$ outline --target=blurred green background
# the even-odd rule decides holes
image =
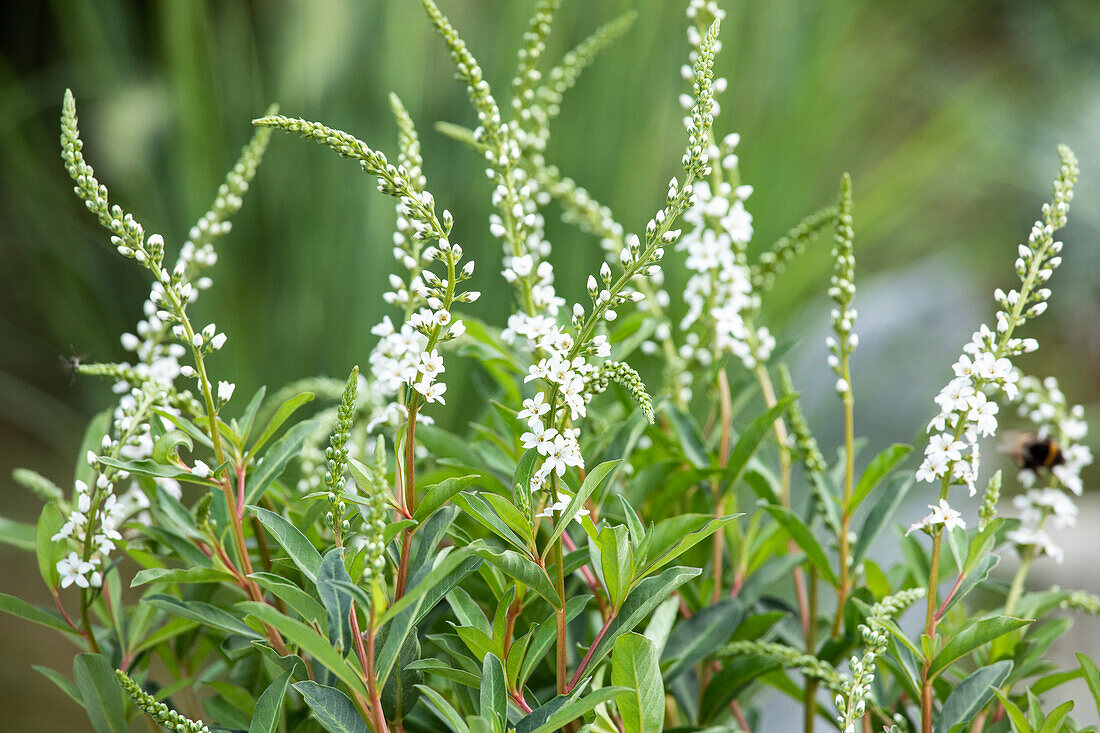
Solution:
[[[1012,283],[1015,245],[1027,234],[1056,170],[1055,143],[1070,143],[1081,159],[1082,174],[1051,309],[1034,330],[1044,347],[1022,367],[1061,376],[1070,400],[1094,404],[1100,392],[1100,5],[1091,0],[1057,2],[930,0],[921,3],[727,0],[718,69],[730,82],[716,129],[742,133],[741,162],[760,248],[834,197],[840,172],[851,171],[855,188],[861,348],[855,359],[858,420],[875,441],[911,440],[932,411],[931,396],[951,376],[947,366],[978,321],[992,316],[991,288]],[[487,234],[488,186],[477,157],[431,129],[437,119],[471,125],[472,114],[443,47],[414,0],[321,0],[285,2],[55,1],[22,3],[0,26],[0,491],[4,515],[33,522],[37,503],[9,481],[11,467],[28,465],[68,487],[84,422],[112,401],[106,384],[72,379],[62,363],[70,355],[109,361],[124,357],[117,336],[138,321],[147,278],[108,250],[105,236],[74,196],[59,157],[57,123],[63,89],[75,91],[87,156],[116,202],[178,246],[251,133],[249,121],[273,101],[287,114],[325,121],[393,154],[396,131],[386,102],[389,90],[399,93],[420,128],[430,189],[457,217],[455,238],[479,264],[475,285],[487,293],[474,311],[502,324],[510,301],[498,274],[498,246]],[[212,364],[215,375],[237,381],[239,394],[313,374],[341,375],[367,357],[390,261],[393,206],[356,167],[311,144],[276,135],[232,233],[222,241],[214,288],[197,305],[197,321],[215,320],[231,339]],[[566,97],[547,157],[614,210],[627,229],[640,229],[662,200],[667,180],[676,173],[683,143],[680,66],[687,54],[682,3],[665,0],[564,0],[546,54],[553,61],[602,23],[633,7],[640,12],[633,29],[601,57]],[[0,730],[46,733],[87,729],[79,709],[28,668],[34,662],[69,670],[71,656],[52,634],[0,618]],[[829,242],[824,238],[783,278],[764,304],[768,325],[804,341],[793,357],[813,423],[830,449],[836,416],[821,344]],[[531,0],[440,0],[483,67],[499,98],[505,99]],[[577,298],[601,258],[596,242],[559,223],[553,210],[548,218],[560,293]],[[0,546],[0,587],[42,603],[49,600],[30,559]]]

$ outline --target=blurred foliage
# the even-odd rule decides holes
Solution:
[[[57,123],[63,88],[71,86],[80,101],[87,155],[117,201],[177,246],[251,133],[249,121],[275,100],[285,114],[327,120],[389,153],[397,149],[386,94],[396,90],[421,129],[427,176],[440,204],[456,212],[456,238],[479,264],[475,285],[491,295],[500,289],[497,246],[487,237],[488,185],[476,156],[431,129],[437,119],[469,124],[473,118],[442,45],[412,0],[321,0],[285,2],[55,1],[26,3],[5,15],[0,38],[0,493],[11,496],[10,467],[27,464],[66,484],[84,420],[107,403],[106,386],[82,379],[73,384],[63,360],[75,353],[109,361],[123,357],[117,335],[133,327],[146,292],[144,277],[107,249],[103,233],[73,195],[58,156]],[[1012,278],[1004,253],[1024,237],[1055,167],[1054,144],[1063,140],[1079,153],[1083,175],[1052,307],[1039,329],[1043,357],[1022,367],[1061,376],[1072,401],[1094,403],[1100,390],[1100,249],[1095,244],[1100,227],[1100,73],[1100,6],[1092,0],[1037,3],[1026,0],[930,0],[920,3],[727,0],[719,73],[729,78],[718,128],[739,131],[743,177],[757,189],[749,203],[761,248],[834,196],[841,171],[851,171],[855,186],[858,282],[894,295],[874,302],[899,318],[930,313],[908,354],[876,352],[894,361],[857,364],[857,373],[882,374],[864,394],[889,384],[914,388],[914,415],[885,411],[906,440],[930,413],[930,398],[974,323],[920,301],[941,297],[943,272],[960,302],[986,317],[991,288]],[[355,167],[290,139],[276,138],[221,253],[213,290],[199,303],[198,319],[213,315],[231,339],[213,369],[237,380],[240,394],[312,374],[342,374],[368,354],[390,260],[393,207]],[[603,22],[632,7],[640,11],[634,28],[599,59],[565,99],[547,157],[611,208],[628,228],[640,228],[663,198],[667,180],[679,167],[681,66],[687,51],[681,3],[668,0],[564,1],[546,55],[554,60]],[[446,0],[441,3],[482,64],[499,97],[506,98],[518,39],[533,4],[526,0]],[[769,326],[812,323],[828,272],[827,242],[791,268],[764,305]],[[576,298],[601,255],[596,243],[549,216],[560,294]],[[3,701],[5,723],[50,732],[49,720]],[[502,324],[509,303],[486,296],[474,311]],[[25,666],[0,659],[0,681],[26,676]],[[810,342],[807,359],[824,359]],[[14,564],[0,555],[3,577]]]

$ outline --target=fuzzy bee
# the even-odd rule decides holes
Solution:
[[[1001,452],[1012,457],[1019,468],[1036,472],[1040,469],[1050,469],[1065,462],[1065,458],[1058,444],[1049,437],[1042,438],[1033,432],[1015,432],[1008,435],[1006,441],[1000,448]]]

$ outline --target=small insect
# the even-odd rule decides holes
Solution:
[[[1001,447],[1001,452],[1012,457],[1017,466],[1023,469],[1034,471],[1044,468],[1048,470],[1065,462],[1065,458],[1058,444],[1049,437],[1042,438],[1033,432],[1015,432],[1008,435],[1005,443]]]
[[[70,386],[75,384],[76,375],[80,367],[88,357],[88,355],[78,355],[74,353],[75,349],[70,345],[70,355],[66,356],[62,355],[59,357],[63,365],[70,373]]]

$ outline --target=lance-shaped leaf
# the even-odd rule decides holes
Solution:
[[[820,544],[806,525],[801,519],[790,510],[778,505],[764,504],[763,508],[778,522],[792,539],[806,555],[808,560],[816,567],[821,574],[823,579],[836,587],[838,581]]]
[[[496,550],[481,540],[477,540],[469,546],[470,551],[489,562],[510,578],[530,588],[554,607],[559,607],[560,600],[549,577],[544,569],[528,558],[514,551],[506,549]]]
[[[342,691],[307,680],[293,684],[294,689],[298,691],[312,711],[315,718],[330,733],[369,733],[367,726],[349,698]]]
[[[954,688],[944,703],[936,722],[935,733],[950,733],[956,726],[972,720],[978,713],[994,696],[994,689],[1000,687],[1012,670],[1013,664],[1012,660],[1003,660],[992,665],[980,668],[971,674]]]
[[[129,729],[125,720],[124,695],[111,665],[103,655],[86,653],[78,655],[74,660],[74,682],[80,693],[84,707],[93,726],[97,733],[127,733]]]
[[[611,650],[615,640],[623,634],[632,630],[648,617],[650,613],[678,588],[692,578],[697,576],[702,572],[698,568],[672,567],[655,576],[643,580],[632,590],[591,657],[588,669],[593,670],[596,666]]]
[[[479,479],[479,475],[475,474],[466,476],[446,479],[439,483],[428,487],[413,513],[413,518],[417,523],[422,522],[430,516],[437,510],[475,481]]]
[[[507,693],[503,665],[498,657],[491,653],[485,655],[482,667],[482,674],[479,698],[480,704],[480,716],[492,721],[495,733],[503,733],[507,724]]]
[[[282,675],[269,685],[257,700],[252,713],[252,717],[248,733],[275,733],[281,718],[281,710],[287,687],[292,676],[292,672],[288,671]]]
[[[252,639],[263,639],[262,635],[250,627],[237,617],[227,611],[211,604],[199,601],[186,601],[173,597],[159,594],[145,596],[141,602],[150,604],[173,615],[199,622],[199,623]]]
[[[570,696],[558,695],[523,718],[516,724],[516,733],[552,733],[589,712],[602,703],[628,690],[622,687],[610,686],[595,690],[585,696],[580,695],[580,688]]]
[[[622,460],[614,460],[601,463],[588,472],[580,488],[561,513],[547,542],[546,547],[550,547],[557,539],[580,510],[585,502]]]
[[[853,491],[847,509],[849,514],[854,513],[871,491],[905,460],[913,448],[903,444],[894,444],[881,452],[873,459],[862,474]]]
[[[743,605],[736,599],[724,599],[715,604],[705,607],[691,617],[680,622],[674,629],[668,640],[664,658],[674,660],[664,673],[665,682],[669,683],[682,673],[693,667],[699,662],[720,649],[729,639],[740,623],[743,613]]]
[[[329,639],[334,648],[346,656],[354,646],[350,621],[350,613],[352,602],[352,595],[339,584],[352,584],[343,559],[343,548],[334,548],[322,559],[316,579],[318,594],[327,612]]]
[[[764,439],[774,428],[775,422],[783,416],[798,395],[792,394],[783,397],[773,406],[752,420],[746,428],[740,433],[730,453],[729,460],[723,473],[723,485],[727,488],[735,486],[742,476],[750,460],[757,451]]]
[[[305,536],[292,524],[281,516],[264,508],[252,506],[250,509],[255,512],[257,518],[272,534],[280,545],[288,554],[290,558],[310,581],[315,581],[322,561],[321,556]]]
[[[1006,616],[994,616],[989,618],[979,620],[950,639],[932,662],[928,674],[930,680],[957,660],[996,638],[1032,623],[1032,619],[1022,619]]]
[[[599,555],[601,574],[612,607],[617,609],[621,606],[630,589],[633,578],[634,562],[632,549],[630,545],[628,529],[622,525],[611,527],[603,527],[597,536],[596,543],[599,548]]]
[[[302,406],[313,400],[314,394],[310,392],[304,392],[286,400],[276,410],[250,449],[251,455],[255,456],[275,434],[284,423]],[[253,409],[250,404],[248,409]],[[253,411],[253,420],[255,414]]]
[[[299,455],[305,443],[318,427],[320,422],[315,418],[293,426],[264,454],[262,462],[249,478],[246,489],[245,503],[249,505],[258,502],[270,484],[281,475],[291,459]]]
[[[688,550],[739,518],[743,514],[731,514],[716,518],[711,515],[699,514],[684,514],[661,521],[650,530],[637,553],[634,581],[636,584],[643,578],[650,575],[674,560]]]
[[[665,708],[664,689],[654,644],[644,636],[634,633],[621,635],[614,643],[612,658],[611,681],[613,685],[629,688],[629,692],[619,695],[616,699],[616,704],[624,726],[624,733],[657,733],[663,729]]]

